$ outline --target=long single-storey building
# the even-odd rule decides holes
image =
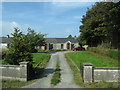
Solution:
[[[45,50],[56,49],[66,49],[70,50],[75,47],[78,47],[79,45],[78,41],[74,38],[46,38],[45,40],[46,44],[45,45],[41,47],[36,47],[39,49]],[[5,48],[6,49],[9,45],[11,41],[11,38],[3,37],[1,37],[0,40],[1,41],[0,44],[0,48]]]
[[[78,47],[79,45],[78,41],[74,38],[46,38],[46,42],[45,46],[42,46],[41,49],[43,50],[56,49],[66,49],[70,50],[75,47]]]

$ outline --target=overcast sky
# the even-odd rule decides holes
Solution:
[[[33,29],[37,32],[39,32],[43,34],[48,34],[47,37],[66,37],[70,34],[73,36],[77,36],[80,34],[79,31],[79,27],[81,24],[81,22],[80,22],[83,15],[85,15],[87,8],[91,8],[94,3],[96,2],[15,2],[6,2],[2,3],[2,21],[1,20],[0,22],[2,22],[2,32],[2,36],[6,36],[8,33],[9,35],[13,32],[14,28],[13,30],[14,27],[19,27],[22,32],[25,33],[27,32],[27,28],[29,27]],[[1,27],[1,24],[0,25]]]

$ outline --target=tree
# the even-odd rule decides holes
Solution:
[[[30,28],[28,28],[28,32],[26,36],[27,37],[27,41],[29,45],[29,52],[31,52],[32,53],[38,51],[35,49],[35,45],[37,48],[37,46],[41,46],[40,47],[44,45],[45,43],[45,37],[44,39],[45,34],[42,34],[38,33],[38,34],[33,30]]]
[[[22,34],[22,32],[19,32],[21,31],[17,28],[14,28],[14,33],[12,33],[12,38],[11,36],[12,40],[12,41],[7,52],[5,57],[5,61],[10,64],[18,65],[20,63],[18,62],[27,61],[32,61],[32,56],[30,52],[29,51],[29,44],[28,44],[26,35]]]
[[[66,38],[72,38],[72,35],[70,35]]]
[[[86,41],[87,44],[91,46],[96,46],[102,43],[109,43],[109,45],[115,47],[113,48],[117,48],[118,44],[119,44],[118,39],[118,33],[120,33],[120,23],[119,25],[120,17],[119,19],[120,13],[120,2],[115,3],[111,2],[97,2],[93,7],[86,12],[86,15],[83,16],[82,21],[81,21],[83,25],[80,26],[80,31],[81,33],[79,39],[80,37],[81,42],[84,41]]]

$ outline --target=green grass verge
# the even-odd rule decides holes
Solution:
[[[61,75],[60,70],[59,61],[56,66],[56,71],[53,76],[51,80],[51,84],[53,85],[57,85],[60,81],[60,77]]]
[[[33,53],[33,67],[45,68],[46,64],[49,60],[50,58],[50,54],[44,53]]]
[[[48,51],[58,52],[63,51],[69,51],[65,49],[61,50],[63,49],[52,49]]]
[[[95,55],[86,51],[82,51],[78,52],[74,52],[65,54],[68,55],[75,63],[79,68],[81,64],[84,63],[91,63],[96,67],[118,67],[120,63],[118,63],[118,60],[110,58],[111,57],[104,57],[97,55]]]
[[[4,80],[0,80],[0,81],[2,84],[2,88],[19,88],[23,86],[31,84],[39,79],[36,79],[25,82],[17,80],[8,80],[2,79]]]
[[[68,54],[64,55],[66,56],[67,61],[70,66],[72,70],[72,72],[74,76],[75,83],[81,87],[82,88],[118,88],[119,87],[119,83],[115,82],[117,83],[106,82],[104,81],[98,82],[88,83],[84,83],[82,79],[81,72],[79,71],[78,70],[69,59],[69,58]]]

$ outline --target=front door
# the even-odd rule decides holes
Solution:
[[[45,50],[47,50],[47,44],[45,44]]]
[[[67,49],[70,49],[70,43],[67,43]]]

